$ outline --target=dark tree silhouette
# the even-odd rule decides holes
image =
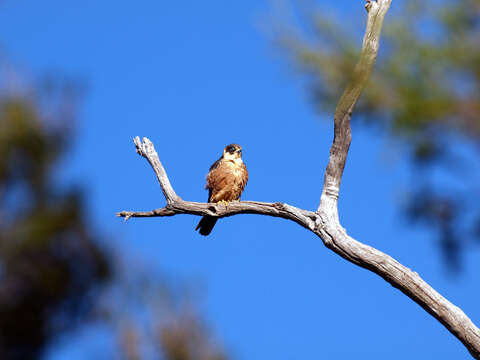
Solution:
[[[56,178],[58,173],[56,166],[67,150],[73,134],[74,105],[69,86],[53,86],[38,93],[13,91],[3,84],[0,96],[0,359],[38,359],[45,346],[56,334],[69,328],[88,311],[95,287],[109,278],[109,264],[86,218],[81,189],[73,186],[61,186]]]

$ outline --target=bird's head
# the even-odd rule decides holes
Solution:
[[[242,149],[240,145],[236,144],[230,144],[225,147],[223,153],[223,158],[227,160],[234,160],[241,159],[242,153]]]

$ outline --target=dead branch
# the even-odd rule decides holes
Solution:
[[[350,118],[354,107],[369,77],[377,55],[382,24],[385,16],[391,4],[391,0],[367,1],[366,8],[368,13],[366,30],[360,58],[351,81],[348,85],[337,106],[334,117],[334,138],[326,171],[323,189],[319,206],[316,212],[300,209],[284,203],[268,203],[251,201],[231,202],[227,206],[220,204],[191,202],[182,200],[173,189],[151,141],[145,137],[141,143],[137,136],[134,140],[138,153],[147,159],[154,170],[167,202],[164,208],[141,212],[123,211],[117,214],[127,220],[131,217],[156,217],[173,216],[178,214],[207,215],[221,218],[241,214],[254,214],[278,217],[294,221],[315,234],[323,241],[324,245],[345,259],[380,276],[418,304],[441,323],[462,342],[474,358],[480,359],[480,331],[461,309],[451,303],[437,292],[416,273],[381,251],[360,242],[347,235],[346,230],[340,225],[337,204],[341,180],[351,140]]]

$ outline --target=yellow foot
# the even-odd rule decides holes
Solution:
[[[229,203],[228,201],[222,200],[216,203],[218,204],[222,204],[226,206],[227,207]]]

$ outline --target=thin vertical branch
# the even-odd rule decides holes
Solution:
[[[359,98],[369,78],[376,59],[379,47],[379,41],[384,18],[391,4],[391,0],[379,0],[377,1],[368,1],[365,7],[368,13],[366,29],[359,61],[355,67],[352,78],[348,84],[337,105],[334,116],[334,139],[330,151],[330,157],[325,173],[324,184],[319,206],[317,212],[322,211],[330,215],[332,219],[338,222],[337,201],[339,195],[340,185],[351,141],[351,130],[350,121],[353,109]]]

